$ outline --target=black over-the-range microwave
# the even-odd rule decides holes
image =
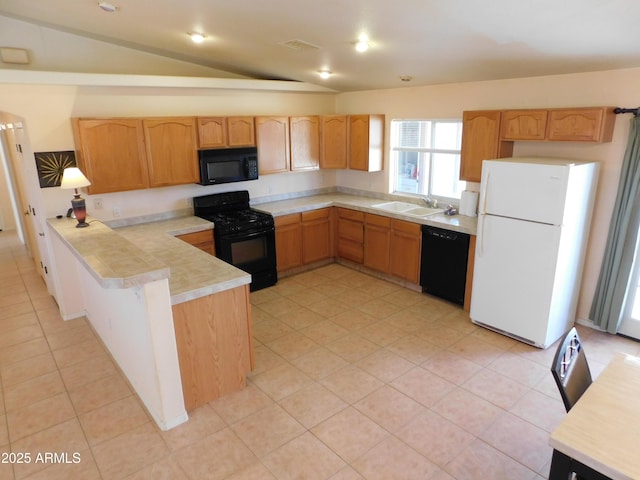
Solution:
[[[198,152],[200,171],[200,185],[210,185],[243,181],[258,179],[258,155],[256,146],[239,148],[200,150]]]

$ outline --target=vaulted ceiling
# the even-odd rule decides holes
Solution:
[[[0,15],[32,24],[44,29],[64,32],[251,78],[292,80],[322,85],[337,91],[348,91],[547,75],[635,67],[640,66],[640,0],[532,0],[528,1],[494,0],[483,2],[472,0],[170,0],[108,0],[116,11],[107,13],[95,0],[0,0]],[[99,71],[100,57],[83,62],[82,69],[87,72]],[[366,52],[355,51],[355,43],[362,34],[368,38],[369,48]],[[206,36],[201,44],[191,43],[188,32],[200,32]],[[0,46],[22,47],[20,38],[16,37]],[[39,40],[41,54],[46,54],[48,42],[44,35]],[[332,72],[328,79],[321,79],[318,74],[321,69]],[[133,64],[127,73],[137,73]]]

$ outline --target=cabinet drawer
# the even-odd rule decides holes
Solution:
[[[323,219],[326,219],[330,217],[330,208],[323,208],[319,209],[310,211],[302,212],[301,217],[302,215],[302,221],[305,222]]]
[[[364,219],[364,214],[363,212],[347,209],[342,208],[338,208],[338,217],[362,222]]]
[[[364,255],[364,249],[362,243],[354,242],[346,239],[340,238],[338,241],[338,256],[352,261],[358,263],[363,263]]]
[[[299,212],[298,213],[280,216],[274,218],[274,222],[276,227],[287,225],[295,224],[300,222],[300,216]]]
[[[391,218],[378,215],[372,214],[367,213],[365,216],[365,220],[366,224],[371,225],[376,225],[382,227],[389,228],[391,224]]]
[[[364,231],[363,224],[361,223],[343,219],[342,218],[338,220],[338,235],[340,239],[345,239],[362,244],[364,240]]]
[[[421,225],[416,223],[409,222],[395,219],[392,219],[391,226],[393,230],[402,232],[413,235],[419,236],[421,233]]]

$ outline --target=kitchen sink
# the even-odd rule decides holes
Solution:
[[[444,211],[443,209],[418,206],[412,203],[397,201],[393,201],[372,205],[373,208],[377,208],[383,210],[419,217],[441,213]]]
[[[384,210],[395,212],[403,212],[407,211],[411,209],[418,208],[415,204],[411,203],[396,201],[389,202],[372,205],[373,208],[378,208]]]
[[[444,212],[444,209],[437,208],[423,207],[418,207],[402,212],[402,213],[407,215],[420,216],[420,217],[425,216],[431,215]]]

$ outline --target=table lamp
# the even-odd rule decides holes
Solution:
[[[74,197],[71,201],[72,208],[78,223],[75,228],[89,227],[89,224],[85,222],[86,216],[86,206],[85,199],[82,198],[78,192],[78,188],[79,188],[91,185],[90,181],[86,178],[79,168],[76,167],[64,168],[63,177],[60,185],[62,189],[75,189]]]

